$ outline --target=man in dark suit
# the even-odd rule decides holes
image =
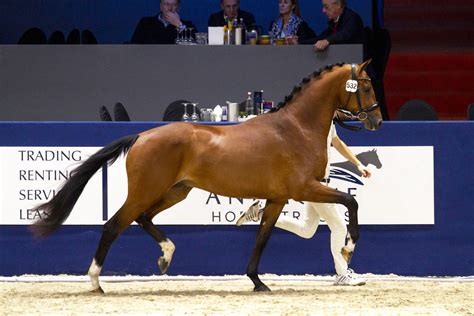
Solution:
[[[236,19],[240,22],[242,18],[247,30],[250,30],[255,23],[256,25],[255,19],[253,14],[239,9],[240,5],[239,0],[222,0],[220,5],[222,10],[218,12],[214,13],[209,16],[208,22],[208,26],[223,26],[227,24],[227,20],[232,20]]]
[[[320,34],[318,36],[314,45],[314,49],[318,51],[324,50],[331,44],[365,44],[365,35],[363,22],[360,16],[355,12],[346,6],[346,0],[322,0],[323,9],[322,10],[328,18],[328,27]]]
[[[178,0],[160,0],[160,12],[158,15],[147,17],[143,17],[139,22],[135,30],[130,43],[137,44],[174,44],[179,30],[182,31],[187,28],[194,28],[193,34],[198,31],[191,21],[182,20],[178,13],[180,1]]]
[[[374,65],[379,58],[376,56],[372,56],[368,46],[368,40],[365,35],[364,25],[360,16],[355,12],[346,6],[346,0],[322,0],[323,12],[328,18],[328,27],[311,42],[305,42],[308,44],[314,44],[314,51],[322,51],[332,44],[363,44],[363,56],[364,60],[373,57],[374,61],[366,68],[367,73],[371,79],[375,94],[382,112],[383,119],[388,121],[389,117],[385,101],[385,97],[383,85],[383,74],[377,74],[375,70]]]

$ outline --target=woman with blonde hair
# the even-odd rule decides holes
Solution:
[[[281,38],[285,39],[286,44],[297,44],[305,41],[305,39],[317,37],[315,33],[302,18],[298,2],[298,0],[278,0],[279,12],[279,18],[271,23],[269,35],[275,40]]]

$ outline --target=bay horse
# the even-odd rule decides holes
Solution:
[[[99,244],[88,271],[93,292],[104,293],[99,283],[99,276],[109,249],[116,238],[135,220],[160,246],[163,254],[157,261],[162,273],[166,273],[176,247],[152,221],[157,214],[183,200],[194,187],[227,197],[266,199],[266,203],[262,220],[257,233],[256,242],[246,272],[254,284],[254,291],[271,291],[258,277],[259,261],[275,224],[287,200],[305,201],[343,204],[349,211],[348,240],[342,252],[350,256],[359,237],[357,210],[359,205],[352,196],[323,185],[319,182],[324,176],[327,159],[326,143],[331,121],[337,109],[343,111],[345,115],[362,121],[366,129],[375,130],[381,125],[382,120],[370,79],[364,70],[370,61],[360,64],[339,64],[327,66],[306,77],[274,110],[237,125],[215,126],[178,122],[151,129],[138,134],[124,137],[115,141],[98,151],[77,167],[51,200],[34,208],[47,215],[30,226],[34,236],[46,236],[54,232],[67,219],[88,181],[105,162],[111,164],[122,154],[126,154],[126,168],[128,179],[128,196],[116,214],[105,223]]]

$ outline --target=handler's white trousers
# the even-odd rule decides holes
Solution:
[[[307,239],[313,237],[319,225],[320,219],[324,219],[330,229],[331,233],[330,238],[331,250],[334,261],[336,273],[339,275],[344,275],[347,273],[348,265],[341,253],[341,249],[345,246],[345,240],[347,233],[347,229],[345,221],[342,215],[336,209],[335,204],[329,203],[322,203],[304,202],[305,206],[304,211],[298,219],[285,216],[280,216],[275,225],[277,227],[288,231]]]

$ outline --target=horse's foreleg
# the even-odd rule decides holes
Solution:
[[[255,286],[253,291],[270,291],[270,289],[262,282],[258,276],[258,267],[261,256],[271,234],[272,229],[274,226],[283,208],[286,201],[267,201],[264,211],[260,226],[257,233],[256,242],[250,261],[247,267],[247,276],[251,279]]]
[[[347,195],[345,195],[342,200],[342,204],[348,209],[349,217],[349,223],[347,226],[348,232],[346,237],[345,246],[341,249],[341,253],[349,265],[351,259],[354,252],[356,243],[360,237],[358,221],[358,204],[354,197],[349,194],[343,193]]]
[[[358,204],[354,197],[349,194],[342,192],[321,184],[321,183],[315,181],[312,185],[308,186],[297,199],[302,201],[306,201],[322,203],[336,203],[344,205],[348,210],[349,216],[348,233],[346,239],[345,246],[341,249],[341,253],[348,263],[349,263],[354,251],[356,243],[360,236],[359,234],[358,219]]]
[[[169,239],[166,236],[160,229],[153,224],[152,218],[162,211],[185,199],[192,188],[184,185],[178,184],[173,187],[164,195],[162,199],[146,212],[142,213],[135,221],[160,245],[163,255],[158,260],[158,265],[163,275],[167,270],[171,262],[175,249],[174,243]]]
[[[347,207],[349,214],[349,223],[347,227],[348,229],[348,233],[346,238],[345,245],[342,249],[341,252],[343,256],[347,262],[349,264],[353,255],[356,243],[360,237],[358,221],[358,204],[356,200],[352,196],[348,194],[349,198],[347,198],[347,204],[343,204]]]

